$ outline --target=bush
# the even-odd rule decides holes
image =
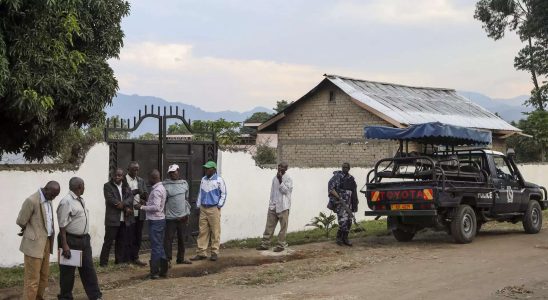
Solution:
[[[268,145],[264,144],[261,144],[257,145],[256,153],[253,157],[257,165],[262,166],[260,165],[276,164],[277,155],[276,154],[276,148],[270,147]]]

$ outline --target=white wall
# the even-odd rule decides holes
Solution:
[[[0,259],[0,266],[12,266],[23,262],[23,254],[18,251],[21,237],[17,236],[19,229],[15,222],[22,203],[26,198],[50,180],[60,181],[62,191],[59,197],[54,200],[55,209],[61,198],[68,193],[68,182],[71,177],[76,176],[82,177],[86,184],[85,199],[91,214],[90,227],[94,257],[99,255],[104,234],[104,215],[105,207],[102,189],[103,185],[108,179],[108,166],[109,150],[107,144],[99,144],[92,148],[78,171],[56,172],[51,173],[47,172],[0,171],[0,187],[3,192],[0,214],[0,239],[2,243]],[[237,152],[219,152],[219,172],[226,182],[228,191],[228,196],[226,204],[222,211],[222,220],[221,238],[223,242],[227,240],[261,236],[265,226],[271,182],[276,173],[274,169],[262,169],[257,167],[249,154]],[[293,178],[294,186],[289,223],[289,231],[308,229],[305,225],[321,211],[327,212],[327,183],[336,168],[297,169],[289,167],[288,174]],[[548,165],[521,165],[520,169],[526,180],[548,187]],[[354,168],[350,171],[356,178],[359,190],[363,187],[368,169]],[[359,220],[364,219],[363,212],[367,207],[364,196],[360,193],[360,207],[356,216]],[[56,221],[56,232],[58,227]]]
[[[250,154],[238,152],[223,152],[219,153],[220,161],[220,173],[227,185],[227,201],[222,211],[221,241],[261,236],[264,230],[272,180],[278,170],[257,168]],[[327,213],[331,212],[326,208],[327,202],[327,185],[334,169],[330,168],[298,169],[289,167],[287,174],[291,175],[294,185],[288,230],[293,231],[312,228],[304,226],[322,211]],[[354,168],[350,172],[356,179],[359,190],[365,183],[365,179],[368,169]],[[359,194],[360,203],[359,210],[363,211],[367,206],[364,196]],[[356,216],[358,220],[364,219],[364,215],[357,212]]]
[[[17,234],[20,228],[16,224],[16,220],[23,201],[50,180],[58,181],[61,186],[61,193],[53,202],[53,207],[55,211],[58,203],[68,192],[68,181],[75,176],[81,177],[85,182],[86,189],[83,196],[90,211],[90,233],[92,237],[92,244],[93,254],[98,256],[101,249],[104,232],[104,215],[105,207],[102,186],[108,179],[108,171],[109,149],[106,144],[99,144],[91,148],[86,157],[84,162],[78,171],[56,172],[51,173],[44,171],[0,171],[0,187],[2,191],[0,217],[0,239],[2,243],[0,259],[0,266],[10,266],[23,263],[23,255],[19,250],[21,238]],[[58,233],[57,217],[55,213],[55,229]],[[50,258],[55,261],[58,257],[54,255]]]

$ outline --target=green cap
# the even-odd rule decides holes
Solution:
[[[216,170],[217,166],[216,163],[213,161],[209,161],[204,165],[202,166],[206,168],[206,169],[210,169],[215,168]]]

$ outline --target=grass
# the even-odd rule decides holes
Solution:
[[[329,241],[335,240],[336,227],[331,233],[328,239],[325,235],[325,230],[316,228],[314,229],[306,230],[288,233],[286,236],[286,240],[289,245],[298,245],[310,243]],[[365,221],[359,222],[360,227],[365,229],[367,231],[356,232],[352,231],[348,238],[359,238],[369,236],[374,236],[388,234],[386,227],[386,220],[373,220],[371,221]],[[260,245],[261,241],[260,237],[252,238],[232,240],[222,244],[223,248],[254,248]],[[272,244],[277,243],[277,237],[273,237]],[[352,229],[356,229],[356,225],[353,225]]]
[[[23,265],[7,268],[0,268],[0,289],[4,288],[8,288],[16,286],[22,286],[24,277],[24,269]],[[97,274],[113,272],[125,269],[131,268],[131,265],[123,264],[116,265],[111,263],[106,267],[99,267],[99,262],[97,258],[94,263]],[[59,278],[59,267],[57,263],[50,263],[50,278]],[[76,270],[76,276],[78,273]]]

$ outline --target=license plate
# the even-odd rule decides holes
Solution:
[[[413,204],[391,204],[391,210],[412,210],[413,208]]]

